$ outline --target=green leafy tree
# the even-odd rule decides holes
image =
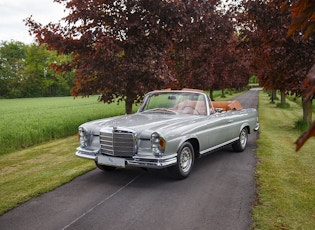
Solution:
[[[45,48],[45,46],[39,46],[33,43],[27,50],[26,54],[25,63],[25,67],[22,72],[22,79],[20,87],[24,97],[37,97],[44,96],[46,90],[52,82],[49,79],[47,75],[48,57],[49,56],[48,52]]]
[[[53,67],[59,63],[65,60],[71,60],[71,58],[64,56],[58,56],[56,52],[47,50],[44,45],[33,44],[27,47],[25,61],[25,66],[21,72],[21,79],[19,87],[24,97],[41,97],[54,96],[69,95],[71,83],[73,80],[71,73],[64,74],[58,75]]]
[[[12,42],[2,42],[0,45],[0,97],[13,97],[20,96],[20,93],[18,89],[18,85],[21,80],[20,72],[24,68],[25,64],[26,50],[26,45],[20,42],[10,41]]]
[[[39,46],[38,44],[26,45],[20,42],[10,41],[12,42],[3,42],[0,47],[0,97],[7,98],[57,96],[70,95],[70,89],[73,85],[73,72],[58,75],[53,67],[61,62],[71,60],[71,55],[59,55],[54,51],[48,51],[45,46]]]
[[[54,79],[54,83],[49,90],[50,95],[55,96],[67,96],[71,95],[71,88],[75,85],[73,84],[74,76],[74,71],[64,72],[59,72],[57,71],[59,63],[67,63],[71,61],[72,59],[72,55],[59,55],[54,51],[51,52],[52,56],[50,58],[50,63],[48,67],[48,71],[50,78]]]

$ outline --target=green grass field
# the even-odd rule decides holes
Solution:
[[[15,151],[48,141],[76,134],[79,125],[87,121],[118,115],[124,113],[124,106],[117,106],[117,104],[108,105],[97,101],[98,96],[92,96],[88,98],[59,97],[51,98],[37,98],[15,99],[0,99],[0,112],[1,116],[0,125],[0,155]]]

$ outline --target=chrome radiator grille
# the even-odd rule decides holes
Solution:
[[[136,142],[135,133],[131,132],[132,131],[121,130],[113,129],[115,128],[111,128],[109,129],[101,130],[100,134],[100,138],[101,150],[102,154],[117,156],[132,156],[135,154],[136,150]]]

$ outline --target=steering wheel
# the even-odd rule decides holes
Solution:
[[[192,106],[187,105],[185,106],[184,106],[180,109],[183,110],[186,108],[190,108],[197,112],[197,114],[201,114],[200,113],[196,108]]]

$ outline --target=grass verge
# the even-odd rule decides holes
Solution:
[[[257,142],[258,146],[257,152],[258,162],[256,169],[257,191],[257,202],[253,210],[253,229],[314,229],[315,223],[315,154],[314,156],[315,142],[313,137],[296,154],[294,142],[301,133],[295,129],[295,122],[302,117],[302,110],[300,106],[292,101],[289,108],[277,108],[275,104],[271,104],[268,95],[260,91],[259,102],[260,137]]]
[[[0,160],[0,215],[9,210],[30,199],[53,189],[72,180],[74,178],[94,168],[95,166],[93,162],[78,158],[74,156],[74,151],[78,145],[77,136],[72,136],[67,138],[53,141],[27,149],[9,154],[1,155]]]

